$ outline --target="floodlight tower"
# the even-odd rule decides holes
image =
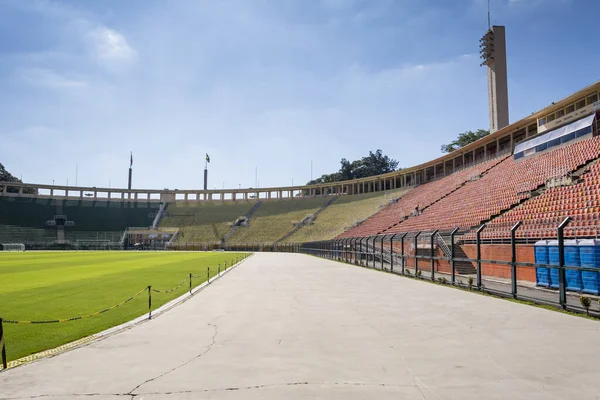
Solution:
[[[487,66],[488,82],[488,93],[490,124],[490,132],[494,132],[508,125],[509,121],[506,51],[505,26],[489,26],[489,16],[488,18],[488,30],[484,36],[480,39],[480,54],[482,61],[481,66]]]

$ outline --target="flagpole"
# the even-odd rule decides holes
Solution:
[[[207,188],[208,171],[207,166],[209,161],[209,157],[207,153],[205,159],[204,180],[204,189],[206,192]]]
[[[128,190],[131,190],[132,186],[132,167],[133,163],[132,152],[130,152],[130,164],[128,178]],[[130,192],[128,195],[129,199],[130,197]]]

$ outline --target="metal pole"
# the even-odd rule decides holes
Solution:
[[[421,232],[422,231],[418,231],[414,238],[415,254],[414,256],[415,260],[415,276],[417,275],[418,271],[418,250],[417,252],[418,246],[418,236],[420,236]]]
[[[385,235],[384,234],[381,238],[380,244],[381,248],[381,252],[380,256],[381,260],[381,269],[384,270],[384,258],[383,256],[384,252],[383,245],[385,237]]]
[[[480,289],[482,284],[481,279],[481,249],[480,236],[482,231],[487,227],[484,223],[476,232],[476,260],[477,265],[476,276],[476,280],[477,288]]]
[[[363,240],[366,239],[368,243],[368,238],[361,238],[360,243],[360,249],[359,249],[361,254],[360,259],[360,263],[361,267],[363,265],[363,261],[364,249]]]
[[[435,269],[434,248],[434,238],[438,231],[436,228],[431,234],[430,238],[431,258],[430,263],[431,261],[431,280],[434,281],[435,279]]]
[[[450,262],[451,264],[451,283],[455,285],[455,280],[456,276],[455,271],[455,259],[454,261],[455,255],[455,251],[454,247],[455,243],[454,244],[455,234],[458,232],[459,228],[457,227],[452,231],[450,236],[451,238],[450,256],[451,258]]]
[[[207,267],[207,283],[210,284],[210,267]]]
[[[348,260],[348,248],[349,248],[348,244],[350,241],[350,239],[346,238],[343,243],[344,249],[344,260],[347,264]]]
[[[511,289],[512,297],[515,298],[517,297],[517,280],[516,255],[516,251],[515,234],[517,229],[522,225],[522,221],[518,221],[511,229]]]
[[[566,295],[566,277],[564,251],[564,228],[572,221],[572,217],[566,217],[563,221],[558,228],[558,239],[559,261],[559,299],[560,305],[564,310],[567,304]]]
[[[331,260],[335,260],[336,252],[336,245],[335,240],[330,240],[330,258]]]
[[[148,303],[149,315],[148,319],[151,319],[152,313],[152,305],[151,286],[148,286]]]
[[[401,237],[401,272],[404,276],[405,270],[405,257],[404,242],[405,238],[407,235],[407,233],[404,233]]]
[[[3,325],[3,320],[4,319],[0,318],[0,349],[2,361],[3,369],[6,370],[7,368],[7,360],[6,353],[4,336]]]
[[[398,234],[393,234],[390,239],[390,271],[393,272],[394,265],[393,250],[393,241],[395,237]]]
[[[375,268],[376,266],[376,258],[375,253],[376,249],[375,248],[375,244],[377,237],[373,237],[372,250],[372,267]]]
[[[189,277],[189,289],[191,295],[192,293],[192,285],[193,287],[192,280],[192,275],[190,272]]]

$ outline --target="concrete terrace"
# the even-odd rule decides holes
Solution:
[[[0,373],[0,399],[26,399],[40,397],[55,399],[164,399],[306,399],[311,398],[372,399],[595,399],[600,391],[600,371],[597,366],[600,355],[598,322],[418,281],[302,255],[301,254],[257,254],[189,300],[153,320],[63,354]]]

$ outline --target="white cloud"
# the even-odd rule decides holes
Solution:
[[[86,36],[88,46],[95,61],[112,72],[121,72],[129,68],[137,61],[138,55],[136,50],[131,46],[123,35],[117,31],[103,26],[99,26],[90,30]]]
[[[19,79],[28,84],[37,87],[56,89],[77,89],[86,87],[87,83],[82,80],[70,78],[58,73],[54,70],[42,68],[26,68],[24,69],[18,70],[16,74]]]

